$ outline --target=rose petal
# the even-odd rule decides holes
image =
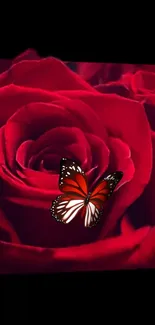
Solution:
[[[81,145],[74,143],[70,145],[66,145],[65,147],[61,147],[61,143],[58,147],[56,144],[52,146],[48,146],[46,147],[37,154],[33,155],[30,159],[28,164],[28,168],[35,169],[37,169],[37,167],[39,163],[44,157],[47,153],[54,153],[58,155],[59,155],[60,159],[63,157],[67,157],[73,160],[78,161],[79,161],[81,166],[84,170],[88,170],[90,168],[91,162],[91,153],[90,148],[87,142],[83,137],[84,143],[83,141]]]
[[[113,171],[117,171],[115,170],[122,171],[123,173],[123,177],[117,187],[117,189],[127,182],[131,181],[134,175],[135,171],[134,165],[131,156],[131,152],[128,145],[121,140],[117,138],[110,137],[109,140],[109,147],[111,151],[110,158],[110,169]]]
[[[79,95],[80,95],[84,92],[70,91],[71,92],[66,91],[66,96],[68,97],[67,101],[66,99],[64,99],[60,101],[62,102],[58,101],[53,102],[58,105],[61,103],[62,106],[71,114],[73,123],[76,123],[73,125],[77,126],[85,132],[87,130],[89,133],[97,135],[106,141],[107,139],[107,135],[106,130],[105,130],[101,121],[96,113],[92,108],[91,103],[88,106],[82,99],[82,101],[78,99]],[[70,96],[71,97],[73,96],[74,100],[69,100]]]
[[[121,222],[121,231],[123,235],[127,235],[133,232],[134,230],[135,232],[135,229],[130,221],[130,219],[128,215],[124,215]]]
[[[70,154],[70,156],[66,156],[78,162],[79,160],[79,163],[83,170],[86,171],[90,169],[91,168],[92,160],[91,150],[89,144],[86,140],[86,137],[83,142],[83,144],[74,144],[67,146],[66,147],[66,152],[69,152]]]
[[[20,243],[20,241],[16,233],[11,224],[7,219],[3,212],[2,211],[1,209],[0,212],[0,240],[6,241],[10,241],[16,243]]]
[[[42,135],[35,141],[33,150],[34,154],[36,154],[42,149],[46,147],[49,147],[50,145],[55,146],[59,147],[59,145],[63,148],[64,146],[68,146],[74,143],[78,143],[85,144],[86,140],[84,135],[82,131],[79,129],[75,127],[71,127],[69,128],[59,126],[61,127],[56,127],[46,132]]]
[[[18,111],[9,119],[5,128],[6,155],[7,161],[11,169],[14,165],[15,157],[15,153],[20,144],[24,141],[30,138],[34,138],[45,131],[54,127],[58,124],[67,126],[68,125],[72,125],[72,119],[75,118],[75,110],[73,117],[65,110],[61,107],[56,105],[49,104],[35,103],[22,108]],[[94,130],[94,133],[97,128],[95,122],[95,117],[97,120],[97,116],[91,110],[90,113],[89,118],[94,123],[89,127],[90,131]],[[79,116],[79,104],[81,109],[86,108],[90,109],[85,105],[81,105],[81,102],[75,102],[71,101],[71,105],[69,105],[69,109],[75,109],[75,104],[77,107],[77,112]],[[105,136],[105,131],[98,126],[97,132]],[[86,123],[87,119],[84,113],[80,123]],[[88,119],[87,125],[83,124],[83,128],[87,127],[89,121]],[[14,137],[12,138],[11,134],[14,134]],[[32,122],[32,128],[30,127]]]
[[[34,103],[36,104],[30,104],[22,108],[15,113],[8,121],[5,127],[5,141],[6,159],[10,168],[13,168],[15,161],[15,154],[20,144],[28,139],[35,139],[43,133],[48,130],[57,126],[58,125],[62,125],[66,126],[71,124],[68,114],[60,107],[50,104]],[[14,135],[12,138],[12,133]]]
[[[13,60],[13,64],[15,64],[21,61],[26,60],[39,60],[40,58],[37,52],[35,51],[37,50],[31,49],[27,49],[27,50],[23,52],[23,53],[19,55]]]
[[[120,97],[116,95],[112,94],[91,94],[87,92],[80,92],[66,92],[66,96],[73,98],[75,96],[81,99],[93,108],[100,118],[105,129],[113,136],[119,138],[129,145],[131,152],[132,156],[135,167],[138,166],[136,173],[140,175],[140,180],[142,177],[144,181],[143,184],[147,183],[149,179],[152,164],[151,163],[152,152],[151,137],[151,132],[143,106],[135,101]],[[64,92],[58,92],[63,96]]]
[[[124,85],[120,83],[114,82],[113,83],[105,84],[101,84],[96,86],[95,89],[98,91],[102,93],[112,93],[125,97],[130,98],[130,90]]]
[[[54,173],[58,173],[58,169],[60,168],[60,162],[61,156],[59,156],[55,154],[46,154],[44,157],[44,159],[40,161],[39,169],[40,171],[49,172],[49,171],[53,173],[54,175]]]
[[[104,141],[98,137],[92,134],[87,134],[86,132],[86,135],[85,135],[89,144],[91,148],[92,162],[92,168],[96,167],[94,171],[93,169],[91,174],[89,174],[89,182],[91,185],[92,188],[96,183],[99,178],[103,175],[107,168],[109,163],[109,150]]]
[[[55,152],[54,153],[59,155],[60,153],[61,155],[61,150],[58,150],[58,148],[53,146],[48,146],[50,147],[46,147],[37,154],[35,156],[33,153],[28,162],[28,166],[27,166],[28,168],[37,170],[38,169],[37,165],[38,166],[40,161],[43,160],[45,154],[46,155],[47,153],[51,153]]]
[[[144,106],[148,119],[148,120],[150,124],[151,129],[154,131],[155,131],[155,102],[154,100],[154,104],[152,103],[150,103],[150,104],[146,102],[145,104],[144,102]],[[155,97],[153,98],[155,99]]]
[[[115,81],[119,79],[120,79],[121,75],[125,72],[128,71],[132,71],[133,69],[133,65],[129,64],[125,64],[111,63],[107,63],[109,64],[105,64],[105,66],[104,77],[103,77],[106,82],[111,81]]]
[[[30,150],[33,143],[33,141],[32,140],[28,140],[24,142],[19,146],[18,150],[17,148],[16,157],[16,161],[19,165],[22,168],[26,167],[29,155],[29,150]]]
[[[0,167],[1,167],[2,175],[1,173],[1,177],[4,173],[8,179],[9,179],[9,178],[17,183],[17,184],[22,185],[25,183],[20,179],[19,178],[17,174],[18,173],[14,173],[11,171],[10,170],[5,164],[2,164]],[[2,180],[3,182],[3,178],[2,176]]]
[[[26,185],[23,181],[15,176],[9,172],[5,166],[0,166],[0,174],[3,180],[4,180],[3,187],[3,198],[10,201],[10,202],[14,202],[18,204],[18,205],[29,206],[39,208],[48,209],[51,204],[52,200],[53,200],[62,193],[58,190],[50,190],[42,189]]]
[[[75,73],[68,68],[64,63],[57,59],[50,57],[52,58],[48,58],[37,60],[27,60],[21,61],[11,66],[10,69],[0,75],[0,87],[3,87],[9,84],[13,83],[17,85],[21,86],[44,89],[52,91],[62,89],[67,89],[71,90],[80,89],[88,90],[91,92],[95,92],[95,90],[81,78]]]
[[[16,86],[12,84],[11,85],[4,87],[0,88],[0,105],[1,109],[0,120],[0,125],[1,125],[5,124],[8,119],[20,108],[24,105],[24,106],[30,103],[39,102],[45,103],[50,102],[53,100],[63,99],[64,98],[57,94],[59,93],[54,93],[39,89],[28,88]]]
[[[96,85],[107,82],[119,80],[122,74],[129,72],[134,72],[136,67],[135,65],[130,64],[102,63],[78,63],[77,66],[77,71],[85,80],[89,81],[90,84],[95,85]]]
[[[144,243],[144,239],[149,233],[149,228],[137,230],[134,234],[126,236],[120,236],[115,238],[111,238],[103,241],[99,241],[95,243],[86,245],[82,245],[78,247],[61,248],[53,249],[25,246],[23,245],[11,245],[0,241],[0,251],[4,253],[1,256],[1,261],[0,272],[14,273],[41,272],[45,272],[58,271],[62,272],[67,271],[80,271],[87,270],[91,271],[95,270],[116,269],[129,268],[139,266],[139,259],[133,265],[133,260],[131,260],[131,264],[129,258],[133,252],[137,250],[137,246]]]
[[[137,249],[133,253],[130,257],[128,261],[129,266],[130,265],[137,266],[137,265],[142,268],[154,268],[155,266],[155,243],[154,239],[155,235],[155,227],[151,228],[150,229],[146,235]]]
[[[137,204],[134,209],[134,204],[132,210],[133,214],[136,214],[137,212],[137,207],[139,210],[141,212],[139,213],[144,215],[143,218],[148,223],[152,225],[155,225],[155,204],[154,193],[155,175],[155,132],[152,132],[152,137],[153,155],[153,165],[150,182],[149,183],[146,188],[144,192],[137,203]]]
[[[79,64],[78,62],[77,68],[77,72],[86,80],[92,79],[90,78],[95,75],[102,67],[102,63],[92,63],[80,62]]]
[[[131,86],[134,93],[144,93],[144,94],[148,92],[149,90],[150,92],[153,91],[154,93],[155,89],[155,73],[148,72],[146,71],[137,71],[133,76],[131,80]]]
[[[31,206],[25,206],[23,209],[23,206],[19,204],[15,204],[10,201],[8,205],[7,200],[3,200],[3,209],[11,222],[14,228],[20,237],[22,243],[34,246],[49,247],[68,247],[74,245],[80,245],[84,243],[88,243],[93,242],[97,239],[100,229],[101,224],[99,227],[94,227],[93,232],[90,231],[84,227],[84,221],[80,215],[67,225],[57,222],[52,216],[50,210],[52,203],[53,199],[57,198],[51,195],[51,199],[48,206],[44,209],[40,206],[33,206],[33,200]]]
[[[39,159],[43,159],[43,154],[45,154],[45,150],[43,149],[42,151],[40,150],[46,146],[49,147],[50,144],[55,145],[58,147],[58,151],[61,152],[61,156],[64,156],[65,152],[70,152],[71,157],[67,157],[74,160],[74,157],[77,157],[77,162],[79,162],[82,167],[88,167],[89,165],[87,166],[87,159],[91,156],[89,152],[89,146],[83,133],[79,129],[75,128],[66,128],[60,127],[51,130],[45,133],[38,139],[36,141],[34,144],[33,153],[33,162],[31,159],[30,164],[34,164],[35,160],[41,158]],[[74,150],[77,150],[81,148],[79,147],[84,148],[84,153],[83,157],[81,156],[83,151],[81,149],[81,154],[77,151],[76,155]],[[52,152],[57,153],[57,148],[56,150]],[[39,155],[36,154],[40,151]],[[85,150],[87,150],[87,156]],[[58,169],[59,171],[59,167],[58,165]],[[84,160],[81,159],[84,158]],[[90,162],[91,164],[91,159]]]
[[[4,127],[1,127],[0,130],[0,165],[3,165],[5,162],[5,154],[4,156],[5,152],[4,139]]]
[[[44,189],[54,191],[54,190],[59,191],[58,185],[59,175],[51,174],[43,172],[31,170],[32,169],[25,168],[22,172],[18,170],[17,169],[17,173],[22,180],[23,180],[26,185],[42,189],[44,192]]]
[[[121,83],[125,85],[125,87],[130,88],[131,88],[131,82],[133,75],[134,74],[129,72],[124,74],[123,74],[120,79],[120,83]]]

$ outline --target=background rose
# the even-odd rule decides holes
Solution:
[[[155,130],[155,65],[139,64],[99,63],[84,63],[80,62],[82,63],[78,63],[74,66],[74,70],[78,72],[82,77],[95,87],[96,90],[102,93],[106,93],[117,94],[123,97],[129,98],[138,101],[142,103],[145,109],[149,122],[151,126],[152,130]]]
[[[53,58],[35,60],[34,56],[28,57],[23,53],[9,69],[0,75],[0,121],[1,125],[0,134],[0,159],[1,193],[1,262],[1,270],[7,272],[26,270],[31,271],[54,270],[99,269],[129,267],[137,266],[136,260],[129,262],[134,250],[143,242],[149,231],[149,227],[145,227],[139,230],[132,229],[132,235],[124,232],[124,228],[119,227],[119,222],[126,210],[142,193],[149,180],[152,167],[152,151],[151,132],[142,104],[114,95],[101,94],[69,69],[61,62]],[[124,171],[124,176],[118,189],[108,205],[100,224],[91,231],[87,229],[76,219],[66,227],[52,219],[49,210],[52,201],[59,193],[58,185],[59,161],[62,156],[67,156],[78,161],[85,171],[91,185],[106,172],[118,169]],[[151,259],[147,255],[145,262]],[[132,133],[130,126],[130,120],[132,124]],[[138,265],[142,265],[138,258]],[[104,236],[110,236],[107,240]]]
[[[123,74],[130,73],[135,73],[135,72],[140,70],[152,72],[155,72],[155,65],[135,64],[130,64],[110,63],[96,63],[78,62],[80,63],[76,63],[76,65],[74,68],[80,76],[92,85],[95,86],[99,84],[111,82],[119,80]]]
[[[23,59],[30,60],[34,60],[39,59],[39,55],[37,53],[34,49],[29,49],[27,50],[23,53],[17,57],[12,60],[10,59],[0,59],[0,73],[4,72],[5,71],[11,67],[11,65],[16,63],[22,60]]]
[[[155,70],[155,65],[136,64],[102,63],[77,63],[76,68],[74,68],[78,73],[84,79],[92,85],[99,91],[103,93],[115,93],[124,97],[136,99],[141,100],[144,96],[154,92]]]
[[[155,187],[155,135],[155,65],[142,65],[106,64],[100,64],[96,63],[88,64],[83,64],[79,65],[79,72],[81,68],[85,75],[85,79],[92,83],[94,80],[95,89],[102,93],[114,93],[124,97],[133,99],[140,102],[145,110],[152,132],[153,162],[153,167],[150,181],[143,193],[139,198],[128,210],[128,215],[123,218],[122,224],[126,226],[124,228],[126,233],[132,229],[138,229],[148,224],[154,226],[155,222],[154,185]],[[153,238],[150,236],[147,242],[153,246]],[[143,246],[145,249],[145,253],[143,257],[147,254],[148,246],[145,247],[145,240]],[[90,79],[87,76],[87,68],[90,74],[94,71]],[[151,248],[152,253],[151,255],[153,260],[154,252],[154,247]],[[154,227],[150,230],[154,232]],[[135,253],[135,259],[138,257]],[[140,259],[142,260],[142,253]],[[105,70],[107,74],[105,76]]]
[[[133,99],[142,103],[146,113],[152,130],[155,131],[155,74],[153,71],[155,70],[155,66],[150,66],[150,71],[140,70],[134,73],[127,73],[121,76],[120,80],[119,81],[107,84],[103,84],[96,87],[95,87],[98,91],[106,93],[115,93],[121,95],[121,96]],[[143,67],[140,68],[143,69]]]

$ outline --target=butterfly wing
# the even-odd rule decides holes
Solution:
[[[84,200],[82,199],[71,199],[71,197],[69,195],[68,197],[65,195],[60,195],[62,196],[58,196],[55,201],[53,201],[51,209],[52,216],[58,221],[62,222],[67,224],[68,223],[74,219],[74,218],[83,207],[84,205]]]
[[[102,214],[102,210],[99,210],[96,206],[96,205],[91,202],[89,202],[86,208],[85,218],[84,221],[84,225],[86,228],[90,228],[94,226],[99,222],[101,214]]]
[[[53,201],[51,209],[50,209],[53,217],[57,220],[65,223],[69,223],[77,214],[80,210],[81,209],[83,208],[86,196],[87,196],[88,192],[87,180],[83,170],[79,167],[77,163],[71,160],[66,158],[62,158],[60,164],[60,171],[59,186],[60,190],[65,194],[62,195],[57,197],[55,201]]]
[[[62,192],[66,193],[70,193],[70,195],[84,198],[86,197],[88,193],[88,189],[87,180],[83,170],[73,161],[66,158],[62,158],[60,164],[60,170],[59,187]]]
[[[103,208],[104,204],[107,200],[112,194],[117,185],[121,179],[123,175],[123,173],[118,171],[109,175],[100,182],[99,183],[93,191],[90,196],[90,199],[86,209],[85,220],[85,227],[91,227],[97,224],[100,219],[101,214],[102,216]]]

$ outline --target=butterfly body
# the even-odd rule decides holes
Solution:
[[[86,207],[89,202],[91,194],[91,192],[89,192],[87,196],[87,198],[86,196],[84,203]]]
[[[99,220],[102,213],[104,204],[111,195],[123,175],[123,172],[116,172],[109,175],[98,183],[98,184],[92,192],[89,192],[88,188],[88,184],[86,176],[84,172],[78,164],[66,158],[62,158],[60,165],[60,172],[59,187],[63,194],[59,196],[53,201],[51,209],[52,216],[57,220],[67,224],[73,220],[78,214],[84,215],[84,227],[91,227],[97,224]]]

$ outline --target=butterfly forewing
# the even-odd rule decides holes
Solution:
[[[60,170],[59,187],[62,192],[67,193],[72,193],[77,196],[85,198],[87,196],[88,192],[87,180],[83,170],[74,162],[68,159],[62,157],[60,165]]]
[[[114,190],[121,179],[123,175],[122,172],[116,172],[109,175],[100,182],[98,184],[91,194],[90,198],[91,200],[100,201],[103,203],[105,201],[111,196]]]
[[[62,158],[60,164],[60,171],[59,186],[60,190],[65,194],[60,196],[53,202],[51,209],[52,216],[56,219],[56,220],[61,221],[64,223],[68,223],[73,220],[83,207],[84,205],[85,199],[87,196],[88,190],[86,177],[83,170],[74,162],[66,158]]]

